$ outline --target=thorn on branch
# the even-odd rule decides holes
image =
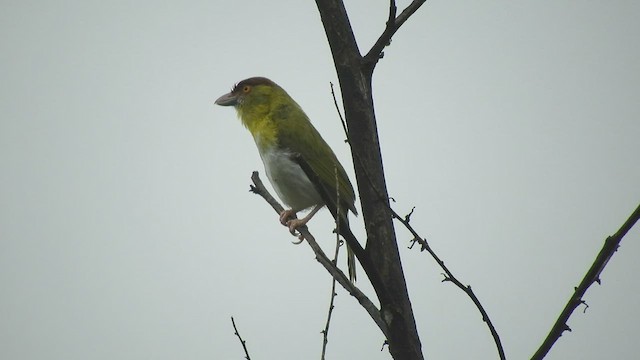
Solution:
[[[586,313],[586,312],[589,307],[589,306],[586,302],[585,300],[581,300],[580,302],[585,306],[583,310],[583,314]]]
[[[582,302],[582,298],[589,288],[595,282],[600,283],[600,275],[618,249],[623,238],[640,219],[640,204],[615,234],[607,237],[595,260],[583,278],[579,286],[576,287],[573,294],[567,303],[545,339],[531,359],[540,359],[544,358],[563,332],[568,328],[567,323],[573,312],[577,307],[576,302]]]
[[[406,215],[405,216],[405,222],[409,223],[410,221],[410,219],[415,209],[415,205],[414,207],[412,207],[411,211]]]
[[[384,351],[385,346],[388,346],[389,345],[388,340],[385,340],[382,345],[381,349],[380,350],[381,352]]]

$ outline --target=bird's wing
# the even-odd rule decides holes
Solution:
[[[283,147],[302,158],[317,175],[323,185],[334,199],[339,195],[342,206],[351,210],[356,214],[354,190],[343,167],[332,150],[313,126],[304,112],[296,105],[283,110],[287,116],[275,116],[279,135],[279,146]]]

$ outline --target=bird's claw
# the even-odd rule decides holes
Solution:
[[[302,235],[298,235],[298,240],[295,240],[291,242],[295,245],[298,245],[302,243],[304,241],[304,237]]]
[[[296,234],[296,232],[298,228],[305,225],[305,222],[301,220],[297,219],[293,219],[286,221],[285,226],[287,226],[291,234],[298,237],[299,241],[293,241],[294,244],[299,244],[304,240],[304,236],[298,231]]]

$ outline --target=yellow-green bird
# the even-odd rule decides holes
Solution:
[[[242,123],[252,134],[265,168],[266,174],[278,196],[290,208],[280,213],[280,222],[288,227],[293,235],[297,228],[306,224],[324,204],[320,194],[299,164],[298,159],[303,159],[335,203],[339,200],[339,211],[346,220],[349,209],[356,215],[354,190],[343,167],[332,150],[312,124],[302,109],[289,95],[284,89],[269,79],[262,77],[253,77],[241,81],[235,85],[232,91],[219,97],[214,103],[223,106],[234,106]],[[351,281],[355,281],[355,260],[353,252],[347,247],[349,275]],[[311,208],[311,212],[301,219],[296,219],[296,212]]]

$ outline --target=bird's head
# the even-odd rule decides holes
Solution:
[[[272,144],[276,142],[277,132],[277,127],[274,121],[275,118],[292,118],[291,114],[297,111],[302,112],[300,108],[282,88],[272,81],[263,77],[253,77],[241,81],[234,86],[230,93],[222,95],[214,103],[223,106],[233,106],[237,112],[240,119],[243,124],[252,134],[258,143],[259,147],[266,144]]]
[[[269,79],[262,77],[253,77],[241,81],[234,86],[231,92],[223,95],[216,100],[215,104],[223,106],[234,106],[242,118],[246,115],[256,116],[263,115],[269,112],[272,106],[277,102],[278,98],[286,94],[282,88]]]

